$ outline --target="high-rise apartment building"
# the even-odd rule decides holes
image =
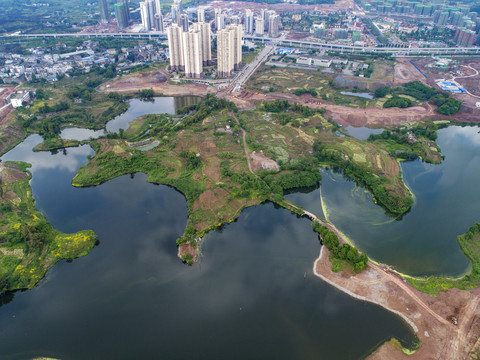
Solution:
[[[163,26],[163,22],[162,5],[160,4],[160,0],[155,0],[155,9],[154,22],[153,26],[156,32],[157,31],[164,32],[165,30],[165,28]]]
[[[217,31],[224,29],[226,25],[225,19],[225,15],[221,13],[216,14],[215,23]]]
[[[253,12],[249,9],[248,8],[245,12],[245,33],[251,35],[254,33],[254,17]]]
[[[197,10],[197,21],[200,23],[204,23],[205,21],[205,8],[203,6],[199,6]]]
[[[160,0],[155,0],[155,4],[154,27],[155,30],[163,33],[165,29],[164,28],[163,15],[161,9],[161,5]]]
[[[209,23],[200,22],[198,23],[193,23],[193,29],[200,32],[202,52],[202,62],[203,66],[208,66],[212,64],[211,45],[211,32]]]
[[[153,0],[147,0],[145,1],[140,3],[140,8],[142,23],[143,26],[146,31],[150,31],[150,30],[154,29],[154,25],[155,19],[154,17],[155,13],[155,5]]]
[[[139,3],[141,18],[143,28],[147,31],[148,31],[151,29],[151,25],[150,20],[148,6],[147,1],[143,2],[141,2]]]
[[[277,14],[276,13],[274,10],[269,10],[264,13],[265,15],[265,19],[264,17],[265,23],[265,32],[269,33],[270,27],[270,21],[271,17],[272,17]]]
[[[163,24],[163,17],[161,13],[160,6],[160,2],[157,0],[147,0],[143,2],[140,2],[140,10],[143,28],[147,31],[153,30],[162,32],[164,31]]]
[[[461,29],[457,29],[454,39],[456,43],[462,46],[472,46],[474,42],[475,36],[475,32],[471,30],[463,28],[459,28]]]
[[[168,41],[170,62],[170,66],[172,70],[178,70],[183,71],[185,68],[185,63],[183,51],[184,51],[183,44],[183,29],[176,24],[172,24],[171,26],[167,28],[167,35]]]
[[[269,36],[272,37],[278,37],[280,34],[279,29],[280,21],[280,17],[278,14],[274,14],[269,17]]]
[[[242,61],[242,25],[240,24],[232,24],[228,26],[234,31],[234,69],[237,70],[240,68]]]
[[[180,6],[178,3],[174,3],[171,7],[172,23],[177,23],[178,25],[180,14]]]
[[[183,53],[185,60],[185,76],[191,78],[200,78],[202,74],[203,70],[202,59],[203,58],[202,54],[201,35],[200,31],[193,29],[187,32],[183,32]]]
[[[230,24],[224,29],[217,32],[217,72],[219,77],[227,77],[231,75],[234,70],[240,67],[242,59],[242,27],[238,24]]]
[[[189,30],[189,22],[188,15],[186,14],[182,14],[179,16],[179,20],[178,24],[181,28],[182,26],[183,31],[186,32]]]
[[[217,73],[218,77],[229,77],[234,70],[234,58],[233,54],[234,38],[234,32],[227,29],[217,31]]]
[[[264,22],[264,31],[267,30],[268,30],[267,23],[267,10],[263,9],[261,11],[261,18]],[[258,32],[258,29],[257,30]]]
[[[107,0],[99,0],[100,16],[101,23],[108,23],[110,16],[108,9],[108,7]]]
[[[442,11],[439,16],[437,23],[439,25],[447,25],[449,16],[449,12],[447,11]]]
[[[155,16],[155,29],[156,31],[164,33],[165,31],[163,17],[162,13],[156,13]]]
[[[130,20],[130,17],[129,4],[128,0],[121,0],[121,2],[125,5],[124,10],[127,21],[127,25]]]
[[[126,28],[128,25],[128,21],[125,3],[116,3],[114,6],[116,19],[118,28],[121,29]]]
[[[260,18],[256,18],[255,23],[255,35],[259,36],[263,36],[264,34],[264,19]]]

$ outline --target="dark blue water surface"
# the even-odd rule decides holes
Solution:
[[[413,333],[399,317],[377,306],[355,300],[323,282],[312,274],[312,266],[321,246],[309,222],[269,203],[245,210],[237,221],[204,237],[200,262],[191,267],[182,264],[177,257],[175,241],[185,230],[187,213],[185,198],[172,188],[146,183],[144,174],[120,177],[97,187],[74,189],[70,181],[92,151],[88,145],[67,150],[66,154],[34,153],[30,149],[41,140],[38,136],[33,136],[4,156],[2,160],[23,160],[33,164],[32,187],[37,206],[58,229],[67,233],[90,228],[98,234],[100,242],[89,255],[71,262],[61,261],[48,272],[46,277],[35,289],[4,296],[0,308],[0,359],[26,359],[38,356],[48,356],[65,359],[361,359],[378,345],[393,336],[399,338],[406,347],[415,339]]]

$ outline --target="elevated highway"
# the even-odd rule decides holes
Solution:
[[[442,55],[480,55],[480,47],[432,47],[428,48],[387,46],[389,47],[377,46],[360,46],[325,43],[279,38],[260,37],[256,36],[244,35],[243,40],[255,41],[278,46],[295,47],[333,51],[338,51],[344,53],[369,54],[392,54],[397,57],[421,56]],[[52,37],[56,38],[67,37],[76,37],[95,38],[104,37],[127,38],[150,39],[166,39],[166,35],[162,33],[149,32],[151,33],[80,33],[46,34],[25,34],[3,35],[2,38],[41,38]]]

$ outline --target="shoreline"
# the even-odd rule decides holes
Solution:
[[[369,302],[382,307],[389,311],[390,311],[401,317],[401,318],[411,326],[415,333],[418,333],[419,329],[407,316],[399,311],[386,307],[378,301],[374,300],[375,299],[370,299],[364,296],[356,294],[353,292],[339,285],[332,281],[321,273],[317,271],[317,263],[325,259],[323,254],[325,254],[329,252],[327,248],[324,252],[324,247],[322,244],[320,251],[319,257],[314,261],[313,268],[313,273],[318,277],[332,286],[354,298],[362,301]]]
[[[418,349],[405,349],[401,351],[388,340],[373,351],[367,358],[371,360],[396,360],[407,359],[422,360],[429,359],[460,360],[468,357],[470,352],[478,348],[478,339],[480,335],[480,329],[475,325],[480,319],[480,288],[467,291],[454,288],[444,292],[435,297],[421,292],[412,286],[397,274],[390,272],[386,272],[370,260],[369,267],[360,273],[355,275],[345,272],[334,273],[331,269],[331,263],[328,257],[329,251],[322,245],[319,256],[313,263],[313,273],[325,282],[355,299],[372,303],[381,307],[401,317],[415,332],[420,342]],[[326,224],[332,231],[336,232],[341,242],[347,242],[332,224]],[[458,326],[454,325],[450,322],[453,309],[458,320]]]

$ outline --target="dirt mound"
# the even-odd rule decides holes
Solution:
[[[0,163],[0,178],[1,182],[5,184],[19,181],[25,178],[26,174],[18,168],[18,166],[14,164],[4,163]]]
[[[422,80],[423,76],[419,72],[410,62],[404,59],[400,59],[398,63],[394,68],[394,84],[399,85],[418,80]]]
[[[253,152],[250,156],[250,157],[252,168],[255,172],[261,170],[272,170],[279,171],[280,169],[279,165],[274,161],[275,160],[270,159],[263,154],[263,150],[259,153]]]

